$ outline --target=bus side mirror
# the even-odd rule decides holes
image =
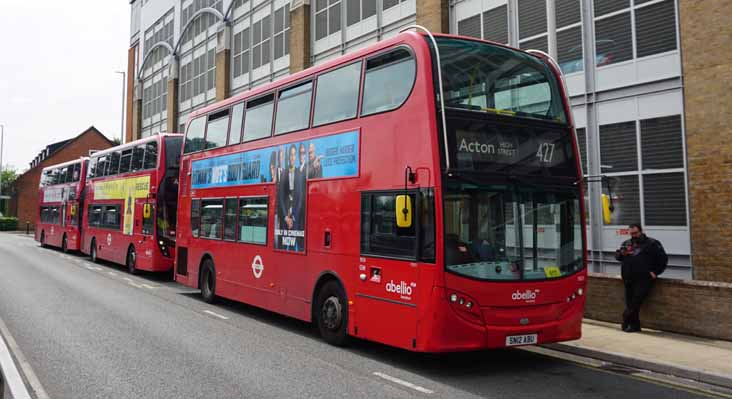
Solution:
[[[151,217],[151,205],[148,203],[147,203],[143,205],[143,216],[146,220],[147,219]]]
[[[602,202],[602,211],[604,224],[608,225],[611,224],[611,215],[613,211],[614,210],[612,204],[611,206],[610,196],[607,194],[602,194],[601,200]]]
[[[412,225],[412,208],[411,199],[409,195],[398,195],[396,198],[396,203],[395,210],[397,223],[397,227],[402,228],[410,228]]]

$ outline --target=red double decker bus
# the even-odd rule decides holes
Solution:
[[[326,342],[342,345],[350,335],[414,351],[456,351],[554,342],[580,338],[586,286],[585,225],[577,144],[566,93],[557,64],[543,53],[522,51],[472,38],[409,32],[218,103],[194,113],[188,122],[181,166],[175,280],[199,289],[207,302],[221,296],[315,323]]]
[[[90,157],[85,194],[83,225],[84,229],[82,251],[96,261],[102,259],[125,265],[131,274],[139,270],[158,272],[171,270],[175,253],[175,238],[180,150],[182,145],[182,134],[160,134],[95,153]]]
[[[81,243],[81,209],[88,158],[83,157],[76,160],[47,167],[42,170],[39,188],[39,204],[38,213],[35,225],[35,238],[43,246],[49,245],[59,247],[65,252],[72,250],[79,250]]]

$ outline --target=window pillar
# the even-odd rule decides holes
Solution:
[[[143,84],[142,80],[137,80],[134,90],[132,113],[132,140],[136,140],[141,138],[142,122],[142,94]]]
[[[216,100],[219,101],[228,98],[230,93],[231,75],[230,65],[231,61],[231,47],[232,29],[230,24],[222,23],[217,33],[217,41],[215,61],[215,76]]]
[[[310,24],[311,20],[310,9],[310,0],[292,0],[290,8],[291,28],[288,33],[290,36],[290,73],[294,73],[308,68],[311,64],[311,41],[310,35],[311,31]]]
[[[166,110],[167,114],[166,121],[166,132],[170,133],[177,132],[178,128],[178,99],[179,77],[179,63],[177,58],[173,55],[169,56],[168,66],[169,70],[167,84],[167,106]]]

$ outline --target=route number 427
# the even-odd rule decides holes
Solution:
[[[539,163],[551,163],[553,159],[555,144],[546,142],[540,143],[538,149],[536,153],[536,157],[538,158]]]

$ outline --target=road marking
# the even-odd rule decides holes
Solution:
[[[213,316],[221,319],[228,320],[229,318],[225,316],[221,315],[209,310],[204,310],[203,312]]]
[[[131,278],[126,277],[122,278],[122,279],[128,282],[128,284],[136,288],[142,288],[143,286],[134,282]]]
[[[14,362],[10,356],[10,350],[15,355],[16,359],[37,399],[49,399],[48,395],[38,379],[36,375],[7,328],[1,318],[0,321],[0,364],[7,383],[12,395],[16,399],[32,398],[29,393],[19,374]],[[0,397],[4,393],[0,392]]]
[[[111,276],[116,276],[117,274],[118,273],[111,271],[106,272]]]
[[[415,390],[427,394],[433,394],[434,391],[428,389],[411,383],[407,381],[379,372],[373,372],[373,375],[377,376],[384,379],[392,382]]]
[[[143,283],[144,284],[141,284],[142,287],[150,289],[154,289],[160,287],[156,285],[151,285]]]

